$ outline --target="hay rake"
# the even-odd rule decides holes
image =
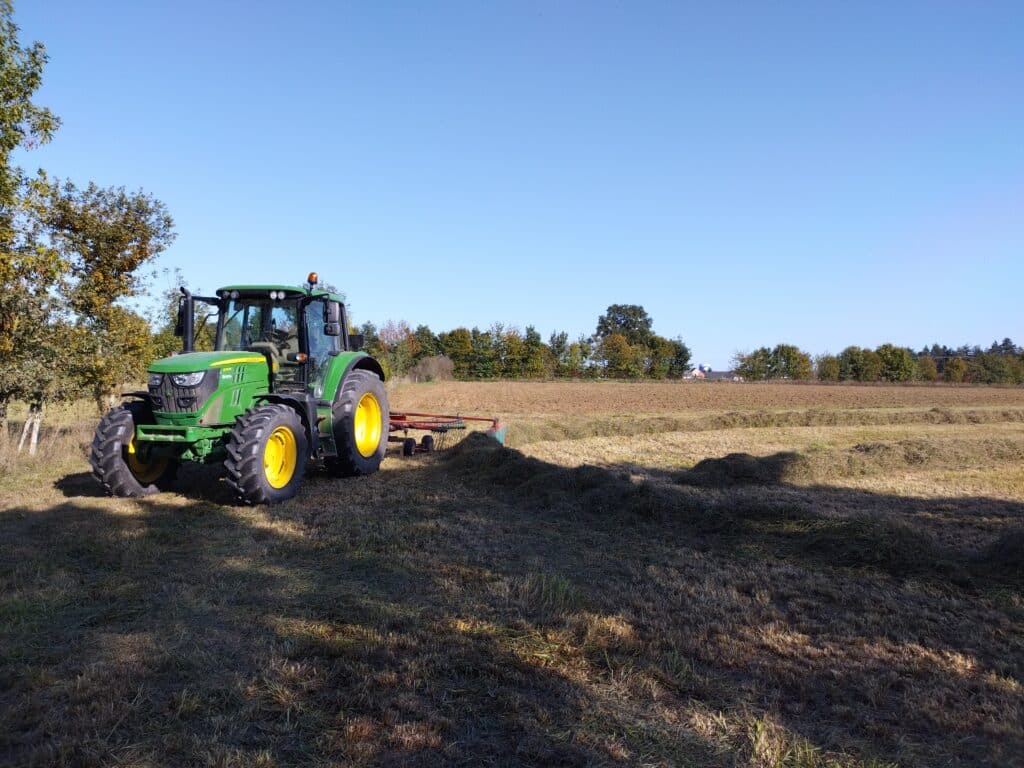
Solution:
[[[468,430],[468,422],[485,423],[490,425],[484,433],[504,445],[508,427],[496,418],[391,411],[390,416],[390,427],[389,442],[401,443],[404,456],[444,449],[451,446],[455,441],[452,433]],[[415,437],[409,435],[410,431],[426,432],[418,442]]]

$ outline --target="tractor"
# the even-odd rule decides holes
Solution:
[[[212,296],[194,296],[182,287],[176,332],[183,340],[183,352],[150,364],[146,391],[125,393],[129,400],[104,415],[97,428],[89,456],[93,474],[109,495],[141,497],[168,488],[182,462],[223,463],[227,484],[241,503],[273,505],[296,495],[307,465],[316,462],[338,477],[367,475],[377,471],[385,454],[390,431],[388,401],[381,364],[360,349],[362,337],[349,333],[343,297],[318,287],[318,276],[311,272],[305,286],[271,285],[238,285],[223,287]],[[212,351],[194,351],[195,340],[212,337]],[[196,329],[198,305],[205,305],[200,327]]]

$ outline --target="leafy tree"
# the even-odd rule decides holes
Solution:
[[[916,368],[913,355],[909,349],[886,343],[878,347],[876,351],[881,364],[881,378],[886,381],[895,382],[909,381],[913,377]]]
[[[7,406],[12,399],[26,396],[22,386],[29,378],[28,368],[40,358],[39,351],[50,337],[48,326],[53,320],[56,309],[54,293],[59,287],[65,266],[55,251],[40,240],[40,209],[33,202],[23,171],[10,162],[15,150],[31,149],[48,142],[59,126],[59,120],[53,113],[32,101],[40,85],[47,57],[44,45],[36,42],[24,47],[19,41],[10,0],[0,0],[0,287],[0,384],[0,440],[7,440]]]
[[[439,334],[438,343],[444,355],[453,361],[453,375],[459,379],[469,378],[474,352],[472,335],[468,329],[459,327],[449,332]]]
[[[38,42],[23,47],[18,38],[19,30],[13,19],[13,8],[10,0],[0,0],[0,253],[6,253],[15,239],[14,222],[18,201],[22,194],[25,181],[21,169],[11,164],[11,154],[18,149],[30,149],[49,142],[61,122],[50,110],[35,103],[32,98],[42,83],[43,70],[48,59],[44,45]]]
[[[733,359],[733,367],[736,373],[749,381],[767,380],[770,376],[772,369],[772,359],[771,350],[765,346],[748,353],[736,353]]]
[[[82,191],[70,182],[55,183],[43,177],[40,183],[47,185],[48,204],[45,211],[44,222],[50,241],[69,267],[70,279],[66,284],[67,303],[77,326],[88,334],[89,342],[76,350],[88,358],[74,364],[101,410],[119,385],[129,380],[142,378],[149,358],[149,329],[141,317],[119,305],[117,301],[136,295],[140,285],[137,270],[165,249],[174,240],[173,221],[161,202],[142,192],[128,193],[122,188],[101,188],[92,183]]]
[[[672,341],[659,336],[655,335],[650,338],[645,346],[639,348],[643,350],[643,365],[644,373],[647,377],[655,379],[664,379],[669,375],[676,353],[676,348]]]
[[[839,356],[841,379],[871,382],[880,380],[882,369],[882,363],[877,353],[869,349],[865,349],[855,346],[850,346],[843,350]]]
[[[806,380],[812,377],[812,363],[809,355],[793,345],[779,344],[771,351],[769,368],[770,378],[781,379]]]
[[[564,375],[568,359],[569,347],[568,335],[565,331],[559,332],[554,331],[550,334],[548,343],[555,366],[555,371],[556,375]]]
[[[939,375],[938,368],[935,359],[929,355],[922,355],[917,358],[915,362],[916,368],[916,377],[918,380],[930,382],[937,380]]]
[[[641,305],[630,305],[616,304],[608,307],[606,313],[598,318],[596,336],[602,340],[613,334],[622,335],[630,345],[637,344],[646,344],[653,334],[652,328],[653,320]]]
[[[691,351],[687,345],[679,338],[669,340],[673,350],[672,357],[669,365],[668,376],[672,378],[681,378],[690,370]]]
[[[601,340],[595,353],[597,358],[603,363],[605,375],[614,378],[635,378],[642,374],[641,361],[634,346],[630,344],[626,336],[618,333],[612,333]]]
[[[953,383],[960,383],[965,380],[967,372],[967,365],[964,359],[960,357],[956,357],[946,361],[943,374],[946,381]]]
[[[594,343],[588,338],[581,335],[577,340],[569,345],[566,362],[566,374],[573,377],[596,375],[599,369],[598,365],[587,365],[593,354]]]
[[[502,370],[502,364],[496,331],[481,331],[475,327],[470,331],[472,355],[469,375],[473,378],[482,378],[486,379],[493,378],[501,374]],[[517,350],[513,350],[510,354],[515,355]]]
[[[526,376],[534,378],[542,377],[551,375],[553,368],[553,360],[550,348],[543,343],[541,336],[533,326],[527,326],[524,333],[523,340],[525,349],[524,372]]]
[[[816,361],[816,368],[817,378],[822,381],[831,381],[836,382],[840,380],[841,374],[841,368],[839,358],[834,355],[825,354],[818,357]]]
[[[418,350],[416,354],[417,359],[421,359],[425,357],[433,357],[440,354],[440,348],[437,337],[426,324],[417,326],[413,333],[418,345]]]

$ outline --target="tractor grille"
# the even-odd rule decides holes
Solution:
[[[219,382],[219,375],[217,371],[207,371],[200,383],[193,387],[180,387],[173,384],[170,374],[164,374],[159,386],[149,386],[148,390],[153,410],[157,412],[170,413],[194,413],[200,410],[205,402],[215,390]]]

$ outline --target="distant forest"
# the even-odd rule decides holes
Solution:
[[[379,328],[371,322],[358,328],[364,339],[364,349],[382,361],[390,376],[409,376],[419,381],[440,378],[475,379],[564,378],[681,379],[691,372],[691,350],[680,338],[663,338],[653,331],[653,320],[641,305],[615,304],[598,318],[595,333],[571,341],[565,332],[553,332],[546,342],[532,325],[525,328],[495,324],[486,330],[462,328],[436,333],[424,324],[413,328],[407,323],[390,321]],[[936,344],[917,350],[885,343],[873,349],[851,346],[836,355],[826,354],[815,357],[793,345],[781,344],[735,355],[732,372],[746,380],[805,380],[874,382],[943,381],[955,383],[1024,384],[1024,350],[1007,337],[985,349],[979,346],[952,347]]]
[[[748,380],[788,379],[803,380],[876,382],[943,381],[953,383],[1024,384],[1024,349],[1018,346],[1008,337],[1001,342],[994,341],[989,348],[965,345],[956,348],[935,343],[918,351],[885,343],[874,349],[849,346],[837,355],[825,354],[813,359],[809,354],[791,345],[781,344],[771,349],[766,347],[734,356],[734,367],[737,374]]]

